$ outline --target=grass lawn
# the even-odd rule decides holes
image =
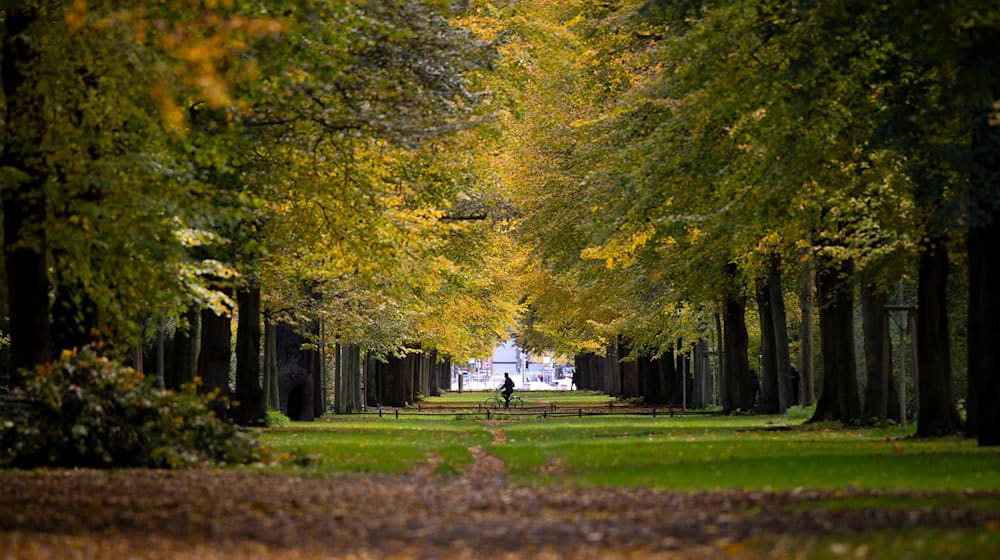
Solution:
[[[307,453],[316,465],[307,469],[322,472],[346,472],[397,473],[411,470],[432,460],[441,462],[434,471],[438,474],[452,475],[472,461],[468,448],[475,445],[487,445],[493,437],[484,430],[481,422],[440,416],[405,417],[398,420],[387,414],[383,419],[376,416],[339,416],[324,422],[294,423],[290,426],[263,431],[258,438],[265,444],[279,451]]]
[[[957,438],[928,441],[905,439],[898,429],[844,429],[801,425],[801,420],[762,416],[727,417],[715,416],[681,417],[621,416],[611,415],[558,418],[523,416],[508,421],[492,422],[455,415],[423,416],[338,416],[324,422],[294,424],[287,428],[266,430],[259,434],[263,442],[281,451],[301,451],[316,456],[316,472],[405,472],[434,460],[437,474],[455,474],[472,461],[468,449],[476,445],[502,460],[513,483],[532,485],[619,486],[681,490],[830,488],[973,489],[1000,489],[1000,449],[978,448],[975,443]],[[566,402],[607,401],[607,396],[554,392]],[[473,402],[475,393],[452,393],[429,404]]]
[[[522,398],[526,407],[544,407],[554,405],[558,408],[603,407],[615,400],[602,393],[591,391],[515,391],[515,394]],[[486,399],[496,394],[496,391],[467,391],[462,393],[454,392],[449,392],[439,397],[428,398],[421,404],[427,407],[456,408],[466,407],[473,408],[484,403]]]
[[[305,470],[310,473],[423,471],[443,475],[446,481],[474,462],[468,449],[478,447],[501,460],[509,480],[517,485],[558,488],[641,488],[704,492],[792,490],[790,495],[773,494],[738,515],[752,524],[756,516],[776,515],[796,519],[838,519],[852,530],[793,529],[767,530],[719,546],[732,558],[887,558],[996,557],[1000,550],[1000,449],[979,447],[960,438],[917,440],[897,429],[843,429],[837,426],[803,425],[801,410],[796,418],[773,416],[631,416],[611,414],[579,417],[501,416],[499,420],[463,413],[426,415],[342,416],[320,422],[262,431],[261,440],[277,449],[306,451],[319,459]],[[606,406],[609,398],[596,393],[523,394],[564,408]],[[487,393],[455,393],[427,402],[429,406],[475,406]],[[935,519],[951,519],[969,515],[992,519],[983,525],[937,527]],[[866,520],[896,516],[901,520],[899,525],[871,524]],[[903,524],[916,515],[925,521]]]
[[[861,488],[963,489],[968,488],[985,489],[1000,488],[1000,452],[976,448],[974,442],[952,439],[925,441],[895,439],[880,430],[850,430],[795,427],[789,431],[769,431],[765,428],[786,424],[780,417],[717,417],[683,418],[615,417],[611,416],[514,423],[504,426],[508,441],[486,448],[505,461],[513,481],[529,484],[619,485],[688,490],[707,490],[738,487],[775,489],[856,487]],[[547,464],[556,466],[553,476],[539,477],[540,468]]]
[[[258,430],[259,439],[273,449],[309,460],[223,469],[147,470],[48,470],[0,472],[0,558],[104,558],[117,557],[297,559],[319,557],[475,558],[489,556],[547,558],[1000,558],[1000,448],[979,448],[963,439],[915,440],[898,430],[856,429],[802,425],[802,410],[788,417],[659,416],[614,414],[565,416],[474,414],[453,404],[439,408],[375,414],[334,416],[323,421]],[[607,409],[606,395],[558,393],[533,395],[583,407]],[[440,402],[474,402],[479,395],[447,395]]]

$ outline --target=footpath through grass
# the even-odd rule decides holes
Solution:
[[[763,416],[723,417],[614,416],[610,415],[561,418],[522,417],[491,423],[457,414],[453,416],[339,416],[323,422],[297,424],[260,433],[263,442],[280,450],[304,452],[313,456],[315,464],[308,469],[318,472],[407,472],[433,462],[437,474],[447,475],[459,472],[472,461],[469,448],[477,446],[502,460],[513,483],[545,485],[645,487],[675,490],[835,488],[985,490],[1000,489],[1000,450],[977,447],[974,442],[958,438],[927,441],[908,439],[897,430],[862,429],[845,430],[831,426],[803,426],[800,420]]]
[[[669,492],[661,497],[673,505],[641,504],[635,495],[610,511],[579,511],[578,516],[626,516],[634,522],[651,506],[658,516],[674,514],[678,519],[668,531],[701,531],[689,542],[712,543],[708,550],[681,548],[687,557],[765,558],[965,558],[1000,557],[1000,448],[981,448],[961,438],[918,440],[897,429],[846,429],[830,425],[803,425],[802,417],[754,416],[585,415],[581,417],[493,416],[491,420],[465,412],[422,416],[412,413],[399,416],[349,416],[262,432],[261,439],[276,448],[313,454],[315,462],[305,471],[316,474],[344,472],[377,473],[434,473],[443,484],[461,475],[466,479],[480,449],[500,461],[508,481],[543,495],[568,490],[585,503],[603,504],[602,492],[646,488]],[[606,407],[609,397],[594,393],[521,394],[526,398],[564,408]],[[474,407],[489,393],[464,393],[429,400],[425,409],[437,406]],[[670,497],[669,491],[680,491],[689,498]]]
[[[410,408],[399,414],[341,416],[257,432],[264,444],[293,455],[306,454],[305,466],[253,465],[237,469],[0,471],[0,558],[274,558],[473,558],[488,557],[601,559],[654,558],[1000,558],[1000,449],[982,449],[958,438],[919,442],[893,430],[843,430],[829,426],[803,426],[801,418],[643,415],[611,414],[576,417],[492,414],[490,420],[465,410],[439,408],[429,415]],[[588,407],[607,409],[606,395],[564,393],[525,395]],[[442,399],[461,403],[469,394]]]

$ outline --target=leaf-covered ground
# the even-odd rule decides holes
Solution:
[[[203,470],[170,472],[141,470],[4,473],[0,478],[0,557],[7,558],[522,558],[642,558],[817,557],[898,557],[900,546],[915,557],[963,556],[984,557],[1000,552],[1000,491],[950,492],[807,490],[776,492],[735,490],[693,493],[614,488],[527,487],[509,484],[501,460],[473,446],[473,462],[460,476],[445,479],[433,476],[433,462],[406,475],[344,475],[309,478],[285,474]],[[925,550],[914,544],[914,534],[939,533]]]

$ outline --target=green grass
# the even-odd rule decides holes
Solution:
[[[476,445],[504,461],[509,479],[523,485],[618,486],[693,491],[740,488],[784,490],[793,488],[906,490],[895,495],[847,491],[773,505],[791,516],[804,509],[824,515],[873,515],[894,510],[976,512],[991,514],[1000,510],[1000,448],[978,448],[974,442],[953,438],[926,441],[910,439],[897,429],[843,429],[828,425],[801,425],[802,417],[642,416],[614,415],[548,418],[532,415],[487,422],[480,416],[406,414],[397,419],[393,415],[337,416],[327,421],[261,430],[260,439],[280,451],[300,451],[320,458],[309,467],[278,467],[316,475],[345,472],[402,473],[433,464],[436,475],[455,476],[473,461],[468,449]],[[993,557],[1000,548],[1000,527],[992,520],[984,526],[967,528],[924,527],[850,532],[768,532],[724,545],[732,558],[964,558]],[[608,397],[564,394],[566,399],[597,400]],[[445,397],[455,404],[468,395]],[[968,495],[966,489],[994,491]]]
[[[572,408],[602,406],[607,406],[609,402],[614,402],[613,398],[601,393],[592,391],[515,391],[525,402],[525,406],[549,406],[554,403],[558,408]],[[468,391],[460,393],[452,391],[437,397],[430,397],[423,400],[420,405],[430,407],[467,407],[471,408],[481,404],[489,397],[497,393],[493,391]]]
[[[598,416],[542,419],[530,416],[488,425],[480,419],[457,419],[462,415],[409,417],[340,416],[326,422],[295,423],[290,427],[262,430],[262,442],[281,451],[300,451],[320,458],[314,469],[320,472],[405,472],[426,463],[432,455],[441,461],[435,472],[454,475],[472,460],[467,449],[477,444],[504,461],[510,480],[521,484],[604,485],[689,490],[744,488],[791,489],[800,487],[821,488],[1000,489],[1000,449],[976,447],[975,442],[954,438],[926,441],[899,438],[899,431],[874,429],[848,430],[799,425],[800,420],[752,416],[732,417]],[[490,430],[501,429],[507,440],[495,444]],[[769,431],[787,425],[790,431]]]
[[[593,417],[540,423],[519,423],[506,426],[508,442],[486,448],[506,462],[510,476],[517,482],[583,485],[619,485],[691,490],[744,487],[749,488],[790,489],[798,487],[827,488],[853,487],[864,488],[960,489],[1000,487],[1000,453],[979,449],[974,443],[955,439],[932,441],[887,441],[882,431],[797,430],[777,432],[736,430],[765,426],[765,422],[780,423],[782,419],[761,417],[673,419]],[[539,477],[539,468],[546,463],[558,463],[563,471],[559,476]]]
[[[339,472],[397,473],[408,471],[426,464],[433,456],[442,459],[435,472],[445,475],[454,475],[472,460],[467,448],[477,445],[483,445],[492,440],[492,436],[483,430],[481,422],[455,420],[444,417],[427,417],[405,419],[347,416],[339,416],[328,421],[308,423],[295,422],[290,426],[263,430],[258,435],[262,443],[280,452],[299,452],[313,457],[315,464],[313,469],[322,472]]]
[[[733,558],[806,558],[818,560],[826,560],[850,558],[905,558],[915,560],[935,560],[943,558],[964,558],[973,559],[994,557],[995,552],[1000,549],[1000,530],[992,526],[984,530],[979,528],[969,529],[942,529],[927,527],[814,535],[789,534],[785,535],[766,534],[752,538],[748,541],[731,545],[728,551]]]

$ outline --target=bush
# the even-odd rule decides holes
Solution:
[[[264,422],[267,427],[282,427],[289,426],[291,422],[290,418],[279,411],[275,410],[269,410],[266,414]]]
[[[807,406],[796,405],[788,408],[785,413],[786,418],[793,420],[806,420],[811,418],[815,411],[815,405]]]
[[[115,364],[88,347],[78,351],[65,351],[57,362],[38,366],[34,372],[26,372],[22,386],[14,390],[9,397],[19,404],[10,407],[0,420],[0,462],[11,466],[122,467],[126,466],[168,468],[254,462],[262,459],[265,449],[230,423],[220,420],[207,406],[211,396],[198,396],[192,385],[179,392],[163,391],[133,369]]]

